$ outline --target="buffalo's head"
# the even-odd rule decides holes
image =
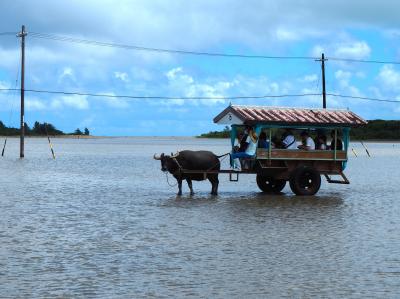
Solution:
[[[172,172],[176,170],[179,166],[177,165],[176,158],[179,154],[179,152],[178,151],[175,155],[171,153],[171,155],[166,155],[163,153],[160,155],[154,154],[153,158],[156,160],[160,160],[161,162],[161,170],[164,172],[168,171]]]

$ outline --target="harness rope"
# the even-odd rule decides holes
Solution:
[[[168,172],[165,172],[166,176],[166,180],[168,185],[171,187],[175,187],[178,183],[177,181],[175,184],[171,184],[169,181]]]

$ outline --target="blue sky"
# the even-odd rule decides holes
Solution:
[[[314,93],[321,92],[320,63],[310,60],[267,60],[189,56],[136,51],[69,43],[33,38],[28,32],[36,32],[133,45],[184,50],[263,55],[290,56],[319,56],[323,51],[326,56],[357,59],[400,61],[400,20],[397,13],[400,9],[398,1],[299,1],[152,1],[21,1],[2,0],[0,4],[0,32],[18,31],[23,23],[28,31],[26,54],[26,88],[142,96],[204,97]],[[30,126],[36,120],[50,122],[64,131],[72,131],[76,128],[88,127],[92,134],[120,136],[133,135],[194,135],[220,128],[212,123],[212,119],[230,103],[225,100],[132,100],[79,96],[26,93],[26,120]],[[326,65],[327,92],[387,99],[400,99],[400,69],[399,65],[351,63],[328,61]],[[400,119],[400,104],[328,97],[328,108],[348,108],[367,119]],[[19,65],[19,42],[15,36],[0,36],[0,88],[14,88]],[[310,97],[248,100],[233,100],[234,104],[310,107],[320,107],[322,102],[319,96]],[[18,126],[19,99],[17,94],[0,92],[0,119],[8,125]]]

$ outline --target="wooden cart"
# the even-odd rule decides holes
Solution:
[[[276,149],[271,146],[267,148],[258,148],[255,156],[250,158],[242,159],[242,171],[221,170],[217,173],[228,173],[231,181],[238,181],[240,174],[256,174],[256,181],[259,188],[264,192],[274,192],[279,193],[285,186],[288,181],[291,189],[296,195],[312,195],[318,192],[321,184],[321,174],[325,177],[329,183],[350,184],[344,173],[348,160],[349,136],[350,128],[365,125],[366,121],[352,112],[347,110],[277,108],[261,106],[238,106],[230,105],[213,120],[216,124],[231,125],[231,144],[233,149],[238,130],[246,126],[251,126],[259,137],[262,130],[266,133],[271,145],[273,133],[278,129],[289,128],[295,130],[306,130],[312,133],[316,131],[334,132],[334,141],[340,138],[343,142],[342,150],[338,150],[336,146],[329,150]],[[333,179],[334,174],[339,179]]]

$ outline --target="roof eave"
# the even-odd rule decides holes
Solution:
[[[213,119],[214,124],[215,123],[218,123],[227,113],[231,113],[233,114],[241,120],[243,121],[243,120],[242,116],[233,109],[231,105],[226,108]]]

